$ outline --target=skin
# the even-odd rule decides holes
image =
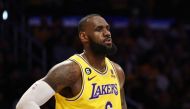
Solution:
[[[100,71],[104,71],[106,67],[105,60],[105,56],[107,55],[98,55],[93,52],[90,47],[90,42],[89,40],[90,38],[97,43],[102,44],[108,47],[112,47],[112,43],[107,43],[106,40],[112,40],[109,38],[111,35],[109,28],[110,28],[109,24],[105,21],[105,19],[99,16],[93,16],[88,19],[86,25],[85,23],[85,27],[84,31],[79,32],[79,37],[83,45],[84,49],[84,53],[81,54],[83,58],[85,58],[91,65],[92,66]],[[66,97],[71,97],[75,96],[80,92],[82,85],[82,74],[79,65],[74,62],[68,60],[54,66],[43,79],[45,81],[57,92],[61,94]],[[127,109],[127,106],[125,100],[124,90],[123,85],[124,87],[125,76],[123,71],[121,67],[117,64],[113,62],[112,62],[115,68],[119,78],[120,87],[121,89],[121,93],[122,109]]]

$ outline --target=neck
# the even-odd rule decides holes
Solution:
[[[91,66],[99,70],[100,71],[104,71],[106,67],[105,59],[105,55],[97,55],[91,52],[85,50],[82,54],[82,55],[88,62]]]

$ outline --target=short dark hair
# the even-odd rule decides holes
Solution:
[[[80,20],[78,26],[78,32],[84,31],[84,28],[86,23],[89,18],[96,16],[102,16],[99,14],[91,14],[87,15]]]

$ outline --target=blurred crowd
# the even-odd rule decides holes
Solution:
[[[189,41],[190,31],[184,23],[176,21],[170,24],[169,28],[165,29],[161,28],[157,29],[149,27],[145,22],[135,23],[135,19],[131,19],[127,27],[119,28],[111,28],[113,40],[116,44],[118,48],[118,52],[114,56],[110,56],[110,58],[121,65],[126,74],[126,81],[125,85],[126,97],[129,109],[190,109],[190,89],[188,84],[190,81],[190,52]],[[41,21],[41,25],[36,26],[26,25],[24,29],[26,34],[33,38],[45,48],[47,53],[47,69],[46,73],[36,62],[32,63],[32,68],[28,70],[27,57],[23,54],[16,57],[14,55],[15,38],[12,36],[17,35],[21,35],[20,31],[16,31],[17,34],[15,34],[14,29],[10,23],[1,23],[1,27],[0,50],[0,106],[1,109],[14,109],[17,101],[31,84],[45,75],[50,68],[57,63],[66,59],[75,53],[82,53],[82,47],[78,38],[77,27],[65,27],[59,18],[54,19],[50,26],[42,16]],[[43,106],[42,109],[54,109],[54,100],[53,98]]]
[[[190,92],[188,83],[190,80],[190,61],[189,52],[190,48],[188,44],[190,40],[189,34],[189,30],[185,28],[184,24],[177,22],[172,23],[168,29],[164,30],[158,29],[159,30],[152,29],[146,26],[146,24],[142,26],[129,25],[129,27],[124,30],[120,37],[116,39],[118,46],[120,49],[117,57],[121,57],[116,59],[122,66],[125,70],[126,74],[126,94],[129,100],[135,101],[135,105],[144,109],[190,109]]]

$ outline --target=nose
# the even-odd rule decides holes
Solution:
[[[106,29],[104,32],[104,36],[107,37],[111,38],[111,32],[110,31]]]

